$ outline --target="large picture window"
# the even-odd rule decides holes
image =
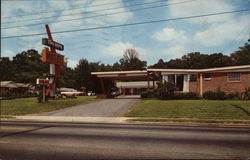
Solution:
[[[240,80],[240,78],[241,74],[239,73],[228,73],[228,81],[231,82],[239,82]]]

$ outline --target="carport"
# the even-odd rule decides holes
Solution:
[[[136,70],[132,71],[122,71],[104,72],[92,72],[91,75],[95,76],[100,84],[102,92],[100,95],[97,95],[98,98],[107,98],[112,97],[111,94],[111,82],[118,81],[124,82],[139,81],[143,81],[147,82],[147,89],[154,88],[155,88],[155,81],[160,79],[161,77],[159,73],[151,72],[146,71],[148,70]],[[154,85],[150,85],[150,81],[154,82],[152,84]]]

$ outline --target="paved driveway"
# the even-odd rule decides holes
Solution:
[[[127,111],[136,103],[141,100],[137,97],[132,97],[126,96],[128,97],[125,97],[117,99],[103,99],[92,102],[87,104],[79,105],[72,107],[56,111],[50,112],[42,115],[55,116],[69,116],[88,117],[117,117],[121,116]]]

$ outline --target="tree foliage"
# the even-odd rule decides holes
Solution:
[[[239,50],[236,51],[230,55],[223,55],[222,53],[204,54],[203,54],[199,52],[195,52],[189,53],[185,55],[180,58],[172,59],[168,61],[164,62],[161,58],[156,64],[154,64],[148,67],[151,68],[174,68],[185,69],[183,68],[190,69],[196,69],[207,68],[222,67],[238,65],[249,65],[250,63],[250,41],[249,39],[247,44],[246,42],[243,47],[239,47]]]
[[[41,58],[40,54],[35,50],[31,49],[30,50],[22,52],[13,57],[13,61],[11,63],[12,67],[11,68],[12,71],[10,71],[12,77],[7,78],[9,79],[3,79],[6,80],[11,80],[16,82],[27,83],[35,84],[37,78],[41,77],[41,75],[46,74],[48,73],[49,69],[49,65],[42,62],[40,58]],[[6,72],[5,70],[4,73]]]
[[[123,58],[119,60],[121,66],[121,70],[142,70],[146,68],[147,64],[147,62],[145,61],[140,60],[138,56],[139,56],[138,52],[134,49],[127,49],[124,53]]]
[[[86,59],[80,59],[78,65],[74,68],[70,68],[66,66],[61,67],[62,73],[58,82],[58,87],[65,87],[74,88],[80,90],[84,89],[99,92],[100,88],[98,80],[91,76],[91,72],[119,71],[126,70],[141,70],[147,68],[147,62],[139,59],[139,53],[134,49],[127,49],[124,53],[123,57],[117,62],[112,65],[107,64],[103,64],[99,62],[90,62]],[[246,43],[236,51],[230,55],[223,55],[222,53],[204,54],[197,52],[188,53],[180,58],[174,59],[167,61],[161,59],[155,64],[148,67],[153,68],[188,68],[192,69],[197,68],[208,68],[229,66],[236,65],[250,65],[250,40],[248,40],[248,43]],[[0,60],[0,80],[5,81],[7,80],[24,83],[30,83],[35,84],[36,78],[44,78],[43,75],[49,73],[49,65],[41,61],[39,52],[33,49],[31,49],[17,54],[12,60],[2,57]]]

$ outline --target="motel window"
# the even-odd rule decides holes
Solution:
[[[242,74],[238,73],[228,73],[228,81],[233,82],[239,82],[240,80],[240,75]]]
[[[210,80],[211,78],[211,73],[205,73],[204,76],[204,80]]]

